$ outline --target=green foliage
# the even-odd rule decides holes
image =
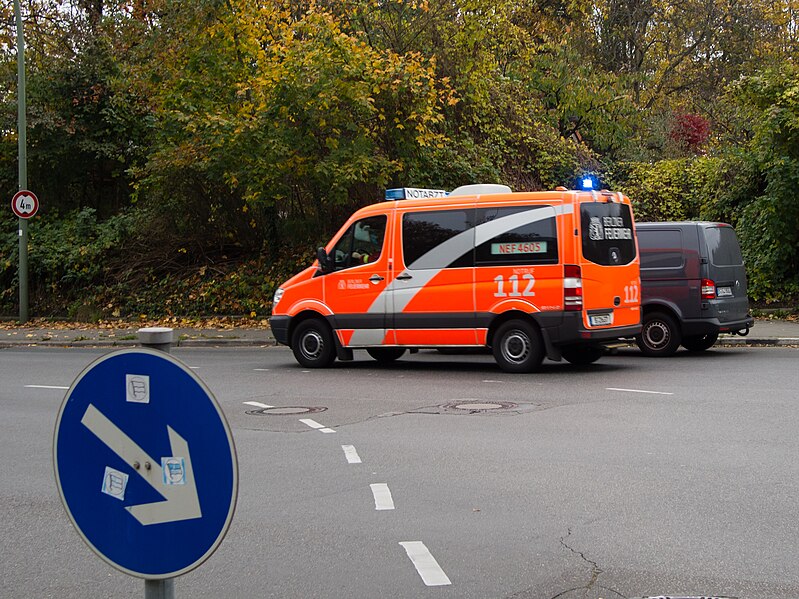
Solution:
[[[653,163],[626,163],[618,165],[616,172],[611,175],[612,188],[621,190],[632,199],[637,221],[689,220],[699,218],[701,211],[702,203],[705,197],[709,175],[716,163],[713,159],[699,158],[697,159],[685,159],[665,160]]]
[[[95,210],[90,207],[71,212],[60,219],[57,214],[38,216],[29,222],[29,290],[32,308],[35,313],[64,313],[68,305],[83,298],[93,299],[104,283],[108,260],[117,255],[133,233],[137,224],[134,215],[128,212],[121,213],[101,222],[97,218]],[[9,234],[0,239],[0,312],[13,313],[18,300],[18,243],[16,234]]]
[[[353,209],[381,198],[384,187],[409,185],[451,188],[465,183],[498,182],[523,191],[571,184],[579,173],[591,171],[635,200],[638,220],[698,218],[731,222],[740,232],[755,299],[772,300],[799,295],[798,118],[796,12],[789,1],[688,0],[680,4],[619,0],[523,3],[513,0],[212,0],[163,0],[81,3],[62,0],[29,0],[25,5],[29,92],[29,186],[37,192],[46,210],[31,221],[31,266],[34,302],[39,312],[132,313],[263,313],[277,280],[311,258],[298,258],[330,235]],[[16,60],[10,2],[0,7],[0,197],[16,191]],[[12,312],[16,301],[16,230],[0,233],[0,310]],[[690,115],[690,127],[681,126],[680,115]]]

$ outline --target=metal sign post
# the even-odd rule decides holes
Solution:
[[[24,43],[22,20],[19,0],[13,1],[16,20],[17,34],[18,95],[18,148],[19,158],[18,162],[19,190],[27,189],[27,160],[26,101]],[[27,219],[19,217],[19,298],[20,302],[19,321],[22,325],[29,320],[28,306],[29,302],[28,289],[28,232]]]

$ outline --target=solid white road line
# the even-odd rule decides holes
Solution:
[[[383,483],[369,484],[374,497],[376,511],[377,510],[393,510],[395,508],[392,496],[387,484]]]
[[[268,409],[274,407],[260,402],[252,401],[245,401],[244,404],[264,409]]]
[[[336,433],[336,431],[334,429],[330,428],[322,428],[321,427],[320,432],[325,433]]]
[[[400,542],[399,544],[404,547],[408,556],[411,560],[426,586],[442,586],[449,585],[452,583],[438,563],[426,547],[421,541],[414,541],[410,542]]]
[[[71,387],[60,386],[38,385],[25,385],[26,388],[49,389],[63,390],[67,390]]]
[[[271,370],[270,369],[260,368],[255,368],[254,371],[262,372],[266,372]]]
[[[619,388],[606,388],[606,390],[615,391],[629,392],[638,393],[652,394],[667,395],[673,395],[673,393],[669,392],[650,391],[644,390],[629,389]]]
[[[358,464],[362,463],[362,461],[353,445],[342,445],[342,450],[343,450],[348,463],[353,464]]]

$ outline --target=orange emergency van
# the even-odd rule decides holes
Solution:
[[[277,342],[290,346],[298,362],[306,367],[327,367],[336,359],[351,360],[353,349],[365,349],[375,360],[386,362],[396,360],[408,349],[490,347],[499,366],[510,373],[535,371],[545,357],[580,364],[592,363],[602,355],[604,346],[640,333],[640,295],[639,262],[631,201],[621,194],[604,191],[557,191],[514,193],[506,186],[471,184],[450,192],[410,188],[387,191],[387,200],[356,211],[325,248],[319,248],[315,263],[280,286],[275,295],[270,323]]]

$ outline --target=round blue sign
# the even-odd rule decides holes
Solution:
[[[117,351],[97,359],[80,374],[68,391],[57,417],[53,448],[56,483],[68,515],[83,539],[101,558],[125,573],[149,579],[162,579],[181,575],[198,566],[214,552],[224,536],[233,517],[238,487],[237,461],[232,436],[221,409],[210,391],[188,367],[166,353],[143,349]]]

